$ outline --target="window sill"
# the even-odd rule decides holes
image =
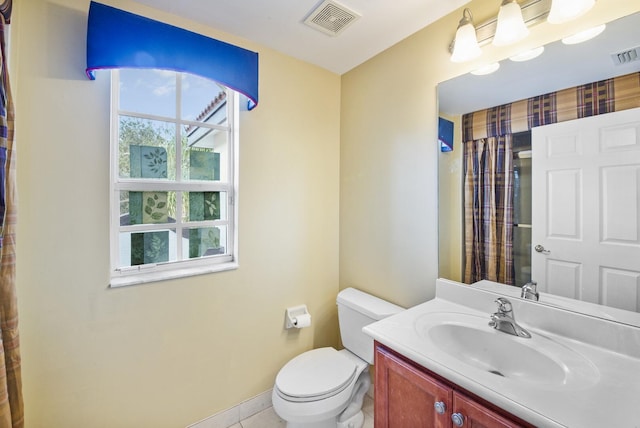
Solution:
[[[238,269],[239,265],[237,262],[230,262],[212,265],[184,268],[163,271],[159,271],[143,273],[138,273],[131,275],[116,276],[112,277],[109,286],[111,288],[143,284],[162,281],[182,278],[212,273]]]

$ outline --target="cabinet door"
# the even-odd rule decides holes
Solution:
[[[446,385],[434,379],[407,363],[382,349],[377,346],[375,356],[375,428],[440,428],[451,427],[451,415],[452,389]],[[443,403],[443,413],[438,413],[435,409],[435,402]]]
[[[453,414],[460,414],[463,418],[463,424],[459,425],[453,424],[454,428],[460,426],[467,428],[519,428],[524,426],[510,420],[491,410],[481,405],[469,398],[457,392],[453,392]]]

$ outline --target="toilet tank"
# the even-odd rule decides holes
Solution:
[[[353,288],[348,288],[339,292],[337,299],[340,332],[343,345],[347,349],[369,363],[373,365],[373,339],[369,336],[362,332],[362,328],[369,324],[400,312],[404,310],[404,308]]]

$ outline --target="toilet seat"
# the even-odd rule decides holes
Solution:
[[[286,401],[301,402],[318,401],[338,394],[351,384],[358,373],[357,366],[353,360],[333,348],[327,347],[308,351],[294,358],[283,367],[277,375],[275,384],[277,393]]]

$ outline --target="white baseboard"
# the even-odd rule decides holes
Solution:
[[[273,390],[268,390],[231,408],[222,411],[193,424],[186,428],[227,428],[232,426],[247,418],[256,414],[272,406],[271,395]]]

